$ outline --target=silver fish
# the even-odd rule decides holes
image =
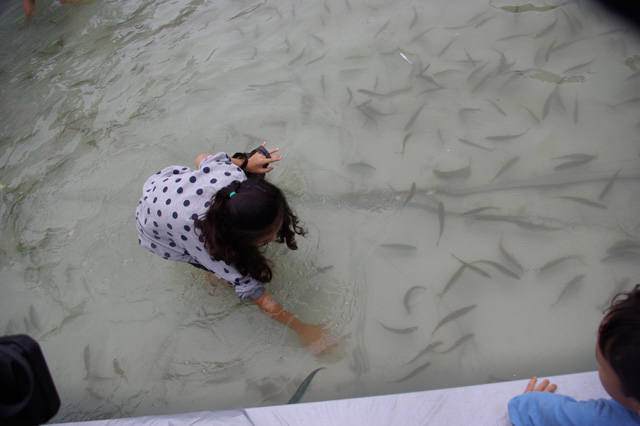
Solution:
[[[557,16],[552,23],[543,29],[534,36],[534,38],[540,38],[551,32],[556,25],[558,20],[557,21]]]
[[[521,133],[515,134],[500,135],[492,136],[488,136],[484,138],[491,141],[509,141],[520,137],[524,135],[528,132],[529,128]]]
[[[413,28],[413,27],[416,23],[418,18],[417,11],[415,7],[416,6],[412,6],[413,12],[413,17],[410,23],[409,29]]]
[[[417,250],[417,247],[411,245],[399,243],[383,243],[385,244],[380,244],[380,248],[381,247],[388,249],[403,251],[408,252],[413,252]]]
[[[499,170],[496,174],[490,181],[491,182],[492,182],[503,173],[517,162],[520,158],[519,156],[514,156],[505,163]]]
[[[507,116],[507,113],[495,102],[489,99],[487,99],[487,103],[488,102],[500,113],[504,116]]]
[[[416,185],[414,181],[412,184],[408,195],[404,202],[403,201],[402,207],[405,207],[415,194],[416,189]]]
[[[486,147],[482,145],[478,144],[463,138],[458,138],[458,142],[459,141],[464,144],[471,146],[487,151],[491,152],[495,150],[492,148]]]
[[[576,125],[578,121],[578,101],[577,92],[574,98],[573,121]]]
[[[569,200],[585,205],[593,207],[595,207],[603,209],[607,209],[607,206],[601,203],[584,198],[580,197],[568,196],[558,196],[554,198],[556,198]]]
[[[481,263],[490,265],[497,269],[504,274],[508,276],[519,280],[521,277],[517,274],[506,267],[500,263],[489,260],[479,260],[473,262],[474,264]]]
[[[427,104],[424,104],[418,108],[414,113],[406,124],[404,128],[404,130],[405,132],[409,130],[410,129],[420,113],[425,106]]]
[[[406,88],[397,89],[386,93],[372,91],[364,89],[358,89],[357,91],[366,95],[376,97],[385,98],[408,92],[412,89],[408,87]]]
[[[431,351],[432,351],[437,347],[443,343],[440,341],[435,341],[430,343],[415,356],[405,364],[409,364],[413,362],[425,354]]]
[[[541,222],[533,222],[528,218],[519,216],[507,215],[479,214],[477,214],[472,217],[477,220],[496,221],[502,221],[514,224],[524,229],[535,230],[541,230],[548,231],[561,229],[560,227],[546,224]]]
[[[29,312],[29,319],[30,323],[36,330],[40,330],[40,321],[39,321],[37,313],[33,305],[30,305]]]
[[[507,5],[499,7],[501,9],[508,12],[515,13],[520,13],[532,11],[536,11],[538,12],[551,10],[559,7],[555,5],[547,5],[539,6],[529,3],[522,5]]]
[[[305,66],[307,66],[311,64],[319,61],[323,59],[326,55],[326,53],[320,56],[305,63]]]
[[[465,266],[475,271],[481,275],[486,277],[491,279],[491,275],[482,269],[472,264],[473,263],[466,262],[455,255],[453,253],[452,256]]]
[[[302,52],[297,56],[291,60],[289,61],[288,65],[290,66],[292,65],[303,57],[305,53],[305,48],[303,48]]]
[[[83,354],[84,363],[86,372],[85,379],[89,378],[90,374],[90,348],[88,344],[87,344],[84,349]]]
[[[350,171],[363,175],[371,175],[376,169],[375,167],[367,163],[363,162],[357,162],[355,163],[351,163],[347,165],[347,167]]]
[[[405,376],[404,376],[399,379],[392,381],[395,382],[400,382],[405,380],[411,377],[430,366],[431,362],[426,362],[426,363],[418,367]]]
[[[312,371],[304,380],[286,404],[294,404],[299,402],[309,386],[313,378],[317,372],[325,368],[326,367],[321,367]]]
[[[503,245],[502,238],[499,243],[499,249],[501,253],[505,258],[508,262],[509,262],[514,266],[519,269],[521,273],[525,271],[523,267],[513,255],[507,251]]]
[[[418,329],[418,328],[419,327],[415,326],[404,328],[396,328],[388,326],[379,321],[377,322],[385,329],[394,333],[401,334],[406,334],[411,333]]]
[[[235,14],[235,15],[228,19],[228,21],[235,19],[248,14],[254,11],[260,7],[264,3],[259,3],[255,5]]]
[[[498,208],[491,206],[482,206],[484,207],[480,207],[469,210],[462,213],[460,214],[464,216],[467,215],[473,215],[479,213],[483,211],[494,209],[494,210]]]
[[[582,280],[583,280],[585,276],[586,275],[582,274],[576,276],[572,279],[564,286],[563,290],[556,300],[552,305],[553,306],[557,305],[561,300],[565,296],[579,286]]]
[[[458,279],[466,268],[466,267],[463,263],[454,273],[446,284],[442,291],[438,294],[441,298]]]
[[[457,178],[466,178],[470,176],[471,172],[471,165],[469,164],[466,166],[458,169],[450,170],[444,170],[434,169],[432,170],[433,174],[440,178],[444,179]]]
[[[437,55],[439,57],[443,55],[446,52],[456,39],[454,38],[446,44],[440,51]]]
[[[438,352],[436,353],[443,354],[444,354],[452,351],[456,349],[456,348],[464,343],[474,337],[474,333],[470,333],[465,335],[460,338],[455,342],[447,349],[443,351]]]
[[[440,201],[438,201],[438,212],[439,228],[439,232],[438,239],[436,245],[438,245],[443,233],[445,222],[445,213],[444,204]]]
[[[574,260],[582,259],[582,255],[567,255],[549,261],[545,263],[542,267],[540,267],[538,272],[543,273],[556,266],[569,260]]]
[[[410,132],[408,133],[407,133],[403,139],[402,146],[402,151],[400,151],[404,154],[406,146],[406,144],[412,135],[412,133]]]
[[[592,63],[594,59],[590,60],[590,61],[576,65],[566,69],[563,73],[564,74],[569,74],[580,70],[588,66]]]
[[[601,192],[598,197],[598,200],[602,200],[610,190],[612,187],[619,174],[621,173],[622,169],[621,167],[611,178],[610,178],[606,185]]]
[[[388,19],[382,27],[378,30],[374,36],[374,38],[376,37],[385,30],[388,26],[390,22],[390,19]]]
[[[427,289],[423,286],[411,286],[407,291],[404,296],[403,301],[404,306],[407,312],[410,313],[410,305],[409,303],[412,296],[417,292],[423,292]]]
[[[441,327],[447,323],[456,319],[464,315],[478,306],[475,304],[464,307],[452,312],[443,318],[436,326],[432,332],[433,334]]]

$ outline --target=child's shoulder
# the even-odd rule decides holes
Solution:
[[[514,426],[527,425],[591,425],[640,425],[640,416],[631,412],[612,399],[603,399],[579,401],[567,396],[546,392],[529,392],[511,399],[508,405],[509,417]]]

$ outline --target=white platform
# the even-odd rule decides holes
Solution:
[[[123,426],[142,425],[165,426],[210,425],[319,425],[325,426],[348,425],[448,425],[489,425],[508,426],[507,405],[510,398],[523,392],[528,380],[506,382],[400,394],[296,404],[221,411],[206,411],[163,416],[155,416],[70,423],[64,425],[85,426]],[[582,373],[550,377],[551,381],[559,386],[557,392],[579,400],[609,398],[600,383],[597,372]]]

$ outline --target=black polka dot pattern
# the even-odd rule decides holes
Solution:
[[[216,192],[233,181],[245,181],[244,172],[232,163],[224,152],[204,158],[196,171],[180,166],[171,166],[161,170],[148,179],[143,186],[142,195],[136,209],[136,219],[139,237],[139,245],[166,259],[200,264],[218,276],[234,284],[235,291],[239,297],[253,300],[261,296],[264,291],[263,284],[249,277],[244,277],[231,265],[211,258],[205,246],[205,238],[194,225],[194,221],[200,217],[204,217]]]

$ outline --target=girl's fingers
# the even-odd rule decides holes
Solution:
[[[278,149],[280,148],[274,148],[267,151],[271,154],[272,154],[280,150]]]
[[[557,385],[553,384],[552,384],[545,390],[548,392],[553,392],[557,389]]]
[[[547,386],[549,385],[549,381],[548,379],[544,379],[538,386],[535,390],[538,391],[544,391]]]
[[[531,378],[525,390],[525,393],[530,392],[534,390],[535,384],[537,380],[537,376],[536,378],[535,376]]]

